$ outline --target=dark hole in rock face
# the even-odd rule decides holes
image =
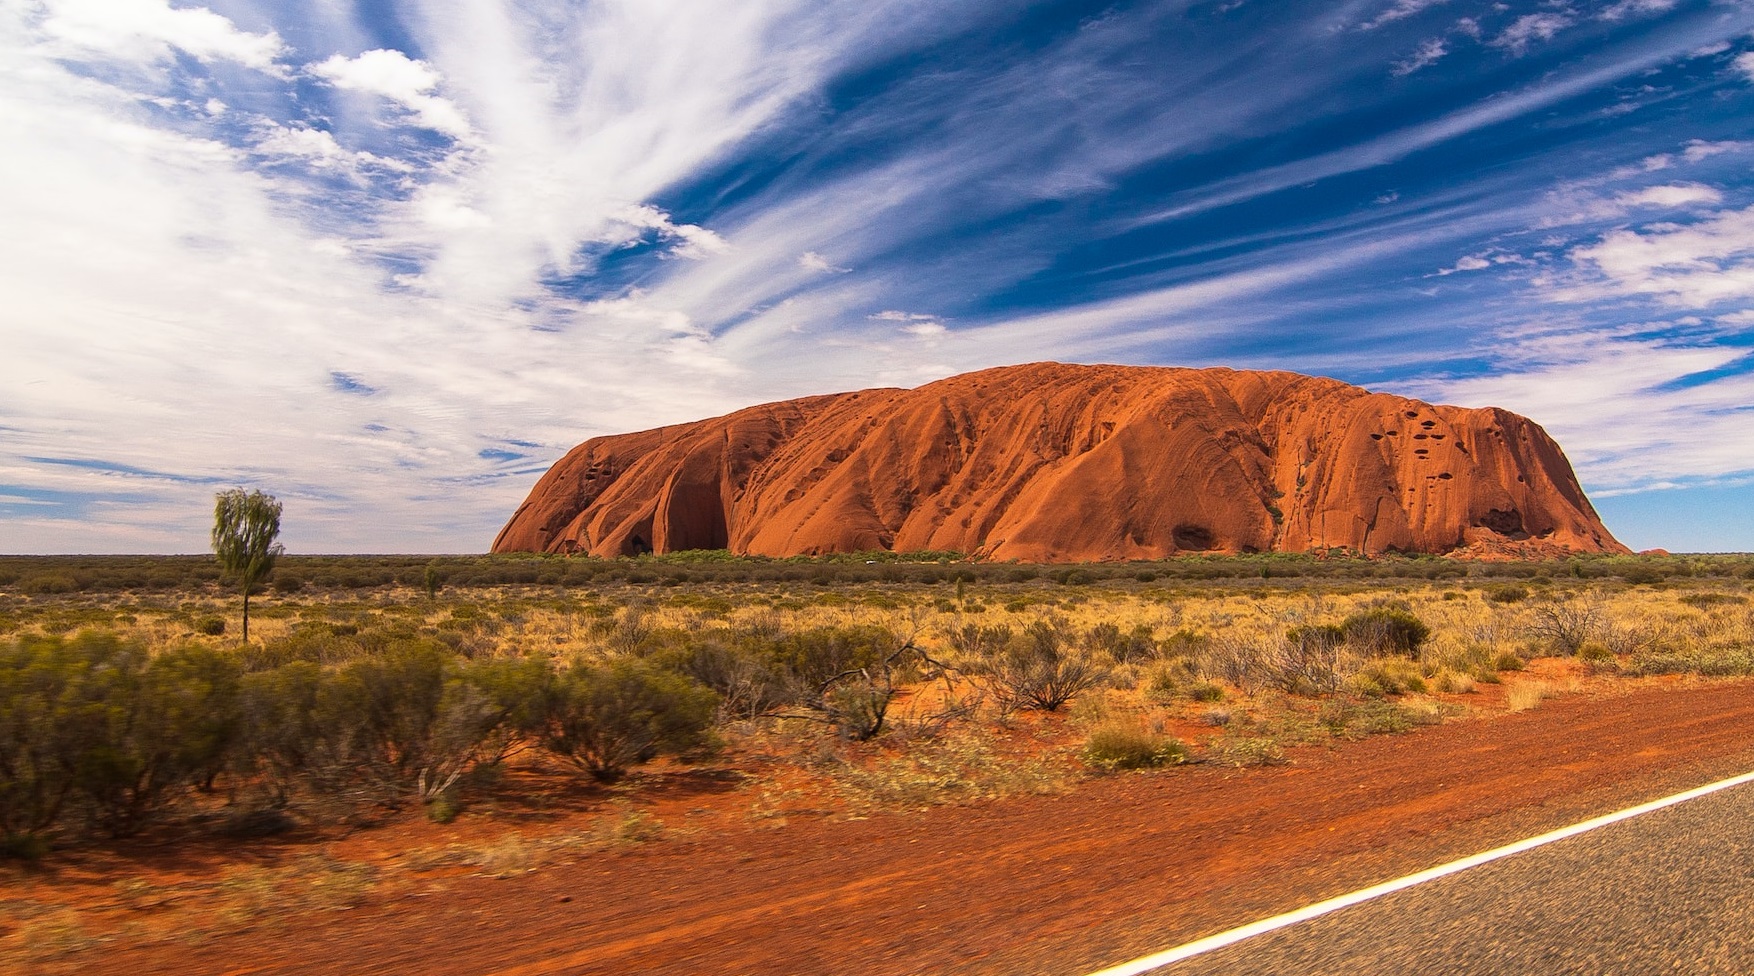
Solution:
[[[1372,440],[1381,440],[1384,435],[1380,433],[1374,433],[1370,435]]]
[[[1426,420],[1421,422],[1422,427],[1428,430],[1436,426],[1436,422],[1432,420]]]
[[[1519,511],[1515,509],[1505,510],[1491,509],[1480,519],[1479,524],[1484,527],[1507,537],[1516,537],[1523,534],[1523,522]]]
[[[1175,527],[1172,534],[1173,542],[1177,549],[1195,551],[1205,551],[1213,548],[1215,540],[1212,530],[1203,526],[1191,524],[1183,524]]]
[[[640,555],[652,553],[652,547],[644,538],[638,535],[634,535],[629,538],[627,545],[628,555]]]
[[[1405,411],[1405,416],[1409,419],[1416,419],[1418,416],[1418,411]]]
[[[1450,480],[1454,477],[1451,473],[1445,472],[1436,476],[1441,480]]]

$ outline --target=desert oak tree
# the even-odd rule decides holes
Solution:
[[[237,580],[243,594],[243,640],[248,642],[248,614],[250,594],[270,573],[283,547],[275,542],[279,533],[282,504],[272,496],[256,490],[246,492],[240,487],[216,494],[214,527],[212,533],[212,546],[225,574]]]

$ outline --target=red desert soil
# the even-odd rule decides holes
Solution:
[[[1497,556],[1626,551],[1598,520],[1559,447],[1536,423],[1507,411],[1434,405],[1295,373],[1038,363],[963,374],[911,390],[877,389],[773,403],[694,423],[592,439],[574,449],[547,471],[495,540],[494,551],[588,552],[602,557],[708,548],[771,556],[878,550],[963,552],[1000,560],[1067,562],[1157,559],[1192,551],[1306,551],[1330,548]]]
[[[783,828],[745,818],[705,831],[588,853],[505,879],[459,873],[426,875],[424,886],[372,893],[353,911],[315,913],[277,924],[271,909],[254,928],[189,946],[116,944],[40,968],[41,973],[421,974],[752,973],[1078,973],[1747,768],[1754,763],[1754,682],[1676,680],[1613,696],[1590,692],[1548,700],[1532,711],[1454,722],[1403,735],[1293,752],[1291,765],[1246,770],[1208,766],[1097,778],[1068,793],[854,819],[794,816]]]

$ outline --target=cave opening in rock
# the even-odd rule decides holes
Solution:
[[[1206,551],[1214,548],[1215,538],[1211,530],[1205,526],[1184,523],[1175,527],[1172,534],[1173,543],[1177,549],[1193,551]]]

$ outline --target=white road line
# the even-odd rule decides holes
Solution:
[[[1460,859],[1407,876],[1349,893],[1290,912],[1261,920],[1103,970],[1090,976],[1135,976],[1263,934],[1296,924],[1397,891],[1408,888],[1605,826],[1745,783],[1754,782],[1753,771],[1559,829],[1525,840]]]

